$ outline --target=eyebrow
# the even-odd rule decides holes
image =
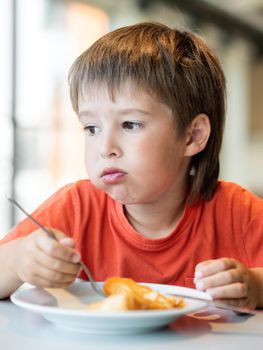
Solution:
[[[94,114],[90,111],[83,111],[79,113],[79,117],[91,116]]]
[[[130,114],[136,112],[145,115],[150,115],[150,113],[144,110],[136,108],[124,108],[126,109],[121,109],[119,112],[119,114],[124,115]],[[93,112],[88,110],[84,110],[79,113],[79,117],[92,116],[94,116],[94,114]]]
[[[150,113],[144,110],[137,108],[126,108],[121,110],[121,114],[126,115],[124,114],[129,114],[135,112],[146,115],[149,115]]]

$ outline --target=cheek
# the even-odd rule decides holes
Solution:
[[[136,157],[132,158],[131,162],[136,169],[138,171],[142,174],[147,174],[148,177],[152,175],[156,176],[157,172],[160,173],[161,169],[167,169],[167,165],[171,163],[171,159],[168,160],[167,156],[167,152],[166,148],[160,145],[153,143],[145,145],[144,143],[141,147],[136,148]]]
[[[89,175],[93,173],[94,169],[94,167],[96,155],[94,151],[95,150],[92,150],[91,146],[86,143],[85,146],[84,159],[86,171],[87,171]]]
[[[160,139],[161,138],[156,138],[152,139],[148,142],[145,142],[140,145],[137,150],[139,155],[141,154],[145,158],[150,160],[155,160],[156,163],[161,161],[164,162],[173,155],[174,157],[175,155],[175,146],[174,142],[172,142],[165,136],[164,136]]]

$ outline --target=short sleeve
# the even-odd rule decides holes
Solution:
[[[71,237],[74,231],[76,212],[76,205],[74,202],[74,185],[70,184],[65,186],[60,189],[44,202],[34,211],[31,215],[45,227],[54,228],[64,232],[67,236]],[[31,233],[37,229],[36,225],[30,220],[27,218],[11,229],[1,241],[0,239],[0,244],[2,244],[12,240],[18,238],[25,236]]]

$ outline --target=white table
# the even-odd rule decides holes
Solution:
[[[143,350],[147,349],[156,350],[192,349],[226,350],[230,349],[247,350],[263,349],[263,314],[251,316],[252,315],[239,316],[232,312],[220,309],[210,309],[205,312],[200,312],[192,316],[183,316],[175,322],[171,328],[158,332],[139,335],[119,336],[113,336],[91,335],[66,331],[58,328],[38,315],[20,308],[14,305],[8,300],[0,301],[0,350],[19,350],[23,349],[32,350],[76,350],[93,349],[97,350],[110,349],[118,350],[129,349]]]

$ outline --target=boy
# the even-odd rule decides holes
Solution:
[[[218,181],[219,167],[219,155],[222,139],[225,110],[225,80],[219,61],[202,40],[193,34],[171,29],[161,24],[143,23],[116,30],[102,37],[78,58],[73,65],[69,77],[72,104],[85,131],[85,163],[90,180],[80,181],[62,188],[34,212],[34,217],[47,227],[51,228],[61,239],[60,243],[53,241],[26,219],[16,227],[4,238],[0,247],[1,282],[0,297],[6,297],[25,281],[44,287],[64,287],[73,282],[79,271],[80,255],[96,279],[102,281],[111,276],[130,277],[138,281],[181,285],[207,291],[213,298],[226,300],[230,305],[254,308],[263,306],[263,242],[262,238],[263,222],[263,201],[236,184]]]

